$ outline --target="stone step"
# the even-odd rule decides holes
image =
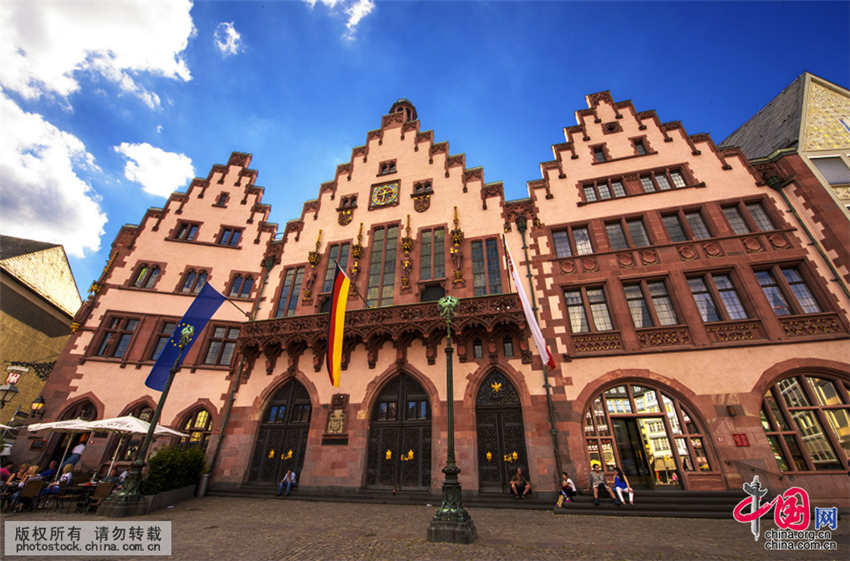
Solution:
[[[536,510],[551,510],[558,515],[595,515],[731,519],[734,507],[745,497],[742,491],[701,492],[695,491],[639,491],[635,496],[636,504],[617,506],[609,499],[600,499],[600,505],[595,505],[591,494],[585,493],[563,508],[555,507],[556,495],[552,493],[540,494],[528,499],[516,500],[509,495],[495,494],[483,494],[463,499],[465,508],[486,508]],[[294,490],[288,498],[277,497],[274,486],[245,485],[238,488],[224,488],[212,486],[208,494],[214,496],[264,498],[282,500],[299,500],[333,502],[359,502],[379,504],[392,504],[440,507],[440,496],[426,491],[398,491],[394,494],[388,491],[365,489],[346,489],[336,493],[321,492],[307,488]]]

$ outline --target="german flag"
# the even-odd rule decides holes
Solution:
[[[350,283],[349,279],[336,262],[336,271],[334,279],[329,316],[327,354],[327,365],[329,377],[333,386],[339,387],[344,331],[344,322]]]

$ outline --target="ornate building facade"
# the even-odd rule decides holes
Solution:
[[[447,454],[445,328],[435,302],[447,293],[460,299],[460,313],[452,325],[456,454],[465,493],[503,493],[516,466],[522,468],[537,489],[554,492],[559,470],[568,470],[585,487],[591,465],[622,466],[634,484],[647,488],[702,490],[736,489],[756,469],[776,487],[788,472],[817,498],[847,497],[850,430],[847,293],[832,277],[829,260],[812,248],[785,202],[737,148],[718,148],[707,134],[688,135],[679,122],[667,122],[603,92],[591,95],[541,170],[542,178],[528,183],[529,198],[507,201],[501,183],[485,183],[484,173],[421,127],[415,106],[400,99],[311,201],[277,233],[247,154],[236,153],[182,193],[174,193],[163,209],[150,209],[139,226],[125,227],[114,242],[112,259],[75,320],[79,325],[45,391],[49,416],[66,419],[85,407],[93,416],[148,415],[159,396],[142,385],[160,347],[204,282],[210,283],[248,313],[223,305],[188,355],[165,405],[162,422],[191,435],[180,442],[207,447],[215,487],[272,486],[288,468],[300,472],[301,486],[337,493],[398,489],[438,493]],[[327,317],[334,262],[346,270],[355,288],[349,295],[340,387],[331,386],[325,367]],[[556,367],[546,369],[530,345],[529,329],[506,269],[503,236],[523,273]],[[117,442],[94,438],[82,461],[97,468],[111,457]],[[133,448],[124,446],[119,459],[130,459]]]

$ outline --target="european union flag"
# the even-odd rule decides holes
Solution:
[[[187,355],[189,350],[200,335],[206,325],[225,299],[223,295],[214,289],[210,284],[206,283],[198,294],[181,320],[175,328],[168,342],[156,362],[145,382],[146,387],[159,391],[163,391],[171,369],[180,352],[179,345],[182,331],[188,324],[195,328],[193,337],[183,351],[182,360]]]

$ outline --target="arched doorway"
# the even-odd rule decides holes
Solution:
[[[58,438],[56,439],[57,443],[48,461],[55,461],[59,463],[65,455],[66,449],[69,453],[76,446],[81,443],[86,444],[91,434],[90,432],[77,432],[73,433],[60,433]],[[85,421],[91,421],[96,419],[97,415],[96,407],[91,401],[85,400],[71,407],[60,416],[59,420],[81,419]]]
[[[485,378],[478,392],[476,400],[476,415],[479,475],[479,489],[481,493],[491,492],[502,493],[507,492],[510,479],[514,474],[517,467],[521,468],[525,476],[529,476],[521,403],[515,387],[505,375],[499,372],[493,372]]]
[[[372,410],[368,451],[366,484],[370,487],[377,488],[413,490],[428,490],[430,486],[431,464],[431,409],[425,390],[415,379],[405,374],[401,374],[388,382],[380,393]]]
[[[632,383],[608,388],[594,399],[584,416],[584,433],[591,467],[601,465],[603,471],[613,473],[616,466],[620,466],[633,486],[644,488],[681,489],[683,472],[708,471],[712,469],[706,449],[707,441],[689,407],[673,396],[658,388]]]
[[[297,381],[293,380],[283,386],[273,397],[269,403],[263,416],[249,475],[249,484],[277,484],[288,470],[294,471],[300,480],[307,444],[311,414],[311,400],[305,387]]]

